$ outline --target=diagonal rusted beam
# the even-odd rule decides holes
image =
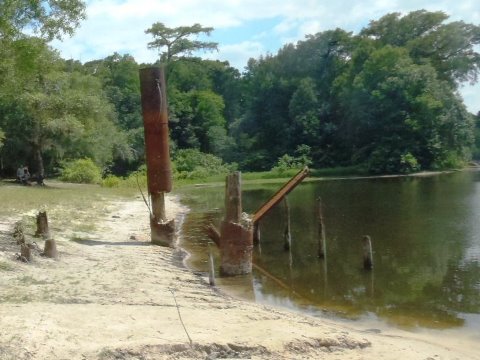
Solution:
[[[257,223],[264,216],[275,206],[290,192],[309,175],[309,171],[308,167],[305,167],[293,177],[282,187],[265,203],[254,213],[252,220],[253,224]]]

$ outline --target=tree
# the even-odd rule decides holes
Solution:
[[[9,38],[18,38],[25,29],[32,30],[41,35],[44,39],[49,40],[56,38],[60,39],[63,34],[72,35],[74,30],[85,17],[85,3],[80,0],[71,0],[67,1],[49,0],[34,1],[28,0],[4,0],[0,2],[0,39],[3,40]]]
[[[39,38],[24,38],[13,43],[18,58],[23,60],[16,62],[15,71],[17,83],[0,97],[0,125],[6,132],[8,136],[2,151],[12,163],[21,159],[33,161],[38,175],[43,176],[47,162],[50,168],[58,165],[62,159],[88,157],[93,159],[102,167],[113,159],[114,155],[128,155],[128,149],[124,149],[125,135],[117,129],[114,123],[115,115],[103,92],[100,81],[92,76],[75,71],[66,71],[65,62]]]
[[[466,81],[476,82],[480,69],[480,55],[474,48],[480,44],[480,26],[469,24],[459,21],[448,23],[444,23],[449,17],[441,11],[435,12],[429,12],[425,10],[418,10],[402,16],[398,13],[387,14],[377,21],[372,21],[369,26],[361,31],[360,35],[372,38],[383,45],[391,45],[408,49],[410,57],[418,64],[430,63],[436,70],[440,79],[447,80],[453,88],[459,83]]]
[[[355,161],[367,163],[371,172],[380,173],[409,172],[420,168],[428,169],[454,166],[468,158],[468,150],[472,141],[472,120],[458,96],[450,90],[444,81],[438,79],[435,69],[429,65],[417,65],[410,58],[406,49],[389,46],[385,46],[371,53],[359,73],[355,75],[351,84],[344,83],[342,101],[349,130],[345,140],[352,146],[352,156]]]
[[[205,34],[208,36],[213,31],[213,27],[203,27],[197,23],[191,26],[182,26],[174,28],[168,28],[163,23],[159,22],[153,24],[151,28],[147,29],[145,32],[152,35],[155,40],[147,44],[149,48],[158,49],[161,63],[168,63],[177,58],[182,54],[190,55],[194,52],[200,50],[217,50],[217,43],[200,41],[196,39],[200,34]],[[192,41],[191,37],[195,37]]]

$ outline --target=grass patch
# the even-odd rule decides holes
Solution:
[[[39,280],[29,275],[26,275],[22,277],[17,280],[24,285],[42,285],[49,284],[49,282],[45,280]]]
[[[14,266],[11,263],[3,261],[0,261],[0,271],[12,271],[14,270]]]

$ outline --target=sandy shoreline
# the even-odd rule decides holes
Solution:
[[[329,319],[321,319],[236,299],[207,284],[206,275],[188,270],[182,263],[185,253],[180,249],[175,250],[151,245],[148,238],[148,217],[142,200],[110,202],[104,216],[99,218],[96,230],[76,237],[75,242],[68,231],[55,234],[60,254],[58,261],[46,259],[37,254],[31,264],[15,263],[10,246],[11,222],[2,220],[0,224],[0,261],[9,269],[0,271],[0,359],[223,359],[227,358],[284,359],[480,359],[480,348],[467,346],[452,339],[435,339],[401,331],[354,328]],[[185,210],[173,196],[167,199],[167,215],[181,219]]]

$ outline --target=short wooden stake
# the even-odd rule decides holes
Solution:
[[[53,239],[48,239],[45,241],[45,245],[43,255],[46,257],[56,259],[58,256],[58,254],[55,240]]]
[[[261,234],[260,228],[260,224],[261,223],[257,222],[254,224],[253,231],[253,244],[257,246],[258,245],[260,244]]]
[[[363,265],[365,270],[372,270],[373,268],[373,256],[372,245],[370,236],[366,235],[363,238]]]
[[[40,211],[37,216],[36,219],[37,229],[35,235],[35,237],[39,237],[48,238],[49,236],[49,228],[47,215],[46,211]]]
[[[290,222],[291,224],[290,217],[290,209],[288,199],[285,195],[284,199],[285,209],[285,215],[286,221],[284,233],[284,249],[285,251],[289,251],[291,247],[291,241],[292,241],[291,237]]]
[[[326,258],[326,235],[324,222],[323,217],[322,201],[320,197],[317,200],[317,208],[318,230],[318,257],[322,259]]]
[[[32,260],[31,251],[30,247],[27,244],[23,243],[21,245],[21,257],[27,261],[28,262],[30,262]]]
[[[209,256],[209,282],[210,286],[214,286],[216,285],[215,274],[214,260],[210,244],[208,244]]]

